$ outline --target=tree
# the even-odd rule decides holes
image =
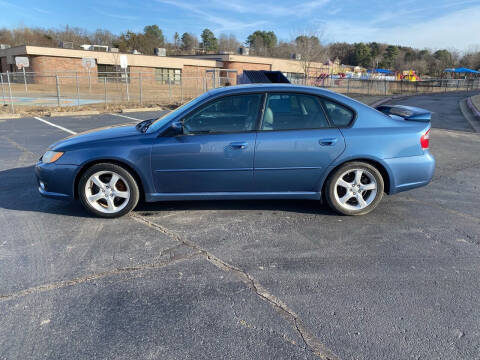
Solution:
[[[295,40],[295,46],[296,52],[300,57],[300,61],[304,74],[306,78],[310,75],[312,62],[321,61],[325,53],[324,49],[320,42],[319,36],[315,33],[310,33],[306,34],[299,35]]]
[[[112,46],[112,44],[116,41],[117,37],[109,31],[107,30],[101,29],[97,29],[90,37],[92,43],[95,44],[99,45]]]
[[[277,44],[277,37],[273,31],[262,31],[258,30],[248,36],[246,43],[253,51],[256,55],[260,55],[267,56],[271,54],[272,50]]]
[[[369,44],[370,52],[371,64],[372,68],[374,68],[378,67],[378,63],[380,62],[381,56],[383,53],[386,47],[386,45],[377,43],[378,42],[372,42]]]
[[[219,35],[218,44],[218,50],[221,51],[231,52],[235,51],[240,47],[240,43],[237,39],[233,34],[228,35],[224,34]]]
[[[327,51],[329,58],[334,59],[338,58],[341,64],[354,64],[354,52],[355,48],[354,45],[342,42],[344,43],[333,43],[329,45]]]
[[[387,68],[392,68],[394,65],[396,59],[399,54],[399,50],[397,46],[389,45],[386,49],[383,55],[383,59],[382,66],[386,67]]]
[[[179,51],[178,50],[180,43],[180,37],[177,31],[176,33],[175,31],[174,35],[173,40],[174,38],[174,45],[175,51]]]
[[[121,52],[130,52],[134,50],[139,50],[137,51],[143,52],[146,47],[145,44],[145,38],[144,34],[132,32],[133,31],[127,31],[126,33],[122,33],[119,38],[118,42],[118,46]]]
[[[156,25],[149,25],[144,27],[144,47],[143,52],[153,54],[154,52],[154,48],[160,48],[165,46],[165,41],[163,33],[161,29]]]
[[[185,32],[186,33],[183,33],[181,38],[182,42],[181,48],[183,49],[181,50],[189,51],[193,50],[196,46],[198,42],[198,41],[195,36],[189,33]]]
[[[279,43],[272,50],[270,54],[272,56],[278,58],[290,58],[292,54],[296,53],[296,46],[294,42],[294,41],[287,42],[285,41],[279,41]]]
[[[206,51],[218,51],[218,45],[217,40],[212,31],[207,28],[205,29],[204,29],[201,35],[203,49]]]
[[[371,56],[371,51],[369,46],[368,46],[364,43],[358,43],[354,44],[354,64],[352,65],[357,65],[365,67],[369,67],[370,66],[372,57]]]

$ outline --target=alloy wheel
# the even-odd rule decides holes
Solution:
[[[131,194],[127,181],[120,175],[112,171],[98,171],[89,177],[85,185],[85,196],[88,203],[94,209],[103,213],[110,214],[116,213],[122,210],[128,204]]]
[[[337,202],[341,207],[347,210],[362,210],[369,206],[375,199],[377,192],[378,185],[372,173],[365,169],[350,169],[341,174],[335,183],[334,195]]]

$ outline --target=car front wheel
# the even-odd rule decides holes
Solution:
[[[368,213],[374,209],[382,199],[384,190],[384,182],[381,173],[373,166],[364,162],[351,162],[343,165],[334,172],[329,178],[326,185],[326,200],[332,209],[344,215],[363,215]]]
[[[122,216],[130,212],[137,205],[139,198],[139,191],[137,183],[131,174],[125,169],[119,165],[107,163],[100,163],[92,166],[83,174],[78,184],[78,191],[79,197],[84,207],[90,212],[97,216],[107,218],[113,218]]]

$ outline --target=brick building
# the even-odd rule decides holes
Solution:
[[[128,65],[127,71],[131,74],[142,73],[143,81],[163,82],[168,81],[190,81],[194,78],[204,78],[209,74],[214,74],[221,77],[228,77],[228,81],[233,84],[236,82],[236,75],[240,75],[245,70],[262,70],[281,71],[290,79],[298,79],[304,77],[303,65],[301,61],[295,60],[228,54],[189,56],[155,56],[136,54],[122,54],[115,52],[81,50],[32,46],[20,46],[6,49],[0,49],[0,72],[16,72],[15,56],[28,57],[30,65],[25,71],[36,73],[29,80],[34,83],[45,84],[55,82],[55,75],[62,76],[64,83],[70,77],[72,83],[76,81],[75,74],[81,73],[85,75],[86,69],[81,62],[83,58],[95,58],[95,66],[90,70],[89,79],[84,76],[80,77],[80,81],[103,81],[102,74],[113,73],[120,70],[121,57],[126,57]],[[309,76],[317,76],[323,74],[342,72],[341,65],[333,63],[328,64],[318,63],[311,63]]]

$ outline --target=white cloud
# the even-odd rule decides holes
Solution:
[[[328,37],[330,41],[367,42],[375,41],[401,45],[406,45],[421,48],[450,48],[465,49],[473,44],[480,43],[480,6],[476,6],[452,12],[442,16],[429,20],[422,19],[417,22],[409,21],[402,24],[389,27],[384,25],[378,26],[378,21],[364,22],[351,22],[334,20],[325,22],[322,26],[324,26]]]
[[[299,1],[291,5],[283,5],[278,1],[269,2],[263,1],[252,5],[252,1],[248,2],[237,1],[233,2],[225,2],[222,0],[212,0],[208,3],[214,4],[217,9],[233,11],[239,13],[246,13],[255,14],[259,16],[266,15],[276,17],[282,17],[286,16],[293,17],[298,17],[310,15],[312,11],[325,5],[331,1],[329,0],[321,0]],[[208,7],[208,4],[204,5]]]
[[[190,12],[201,18],[206,21],[218,25],[213,29],[215,32],[220,31],[236,31],[245,29],[254,28],[266,24],[265,20],[263,21],[245,22],[229,19],[224,16],[218,15],[213,14],[202,9],[194,5],[173,0],[157,0],[157,2],[167,4],[181,8]]]

